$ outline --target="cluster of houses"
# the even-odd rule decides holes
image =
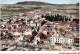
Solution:
[[[78,19],[72,19],[68,18],[68,20],[66,16],[66,18],[60,15],[59,14],[55,15],[52,16],[50,11],[45,11],[37,10],[33,10],[35,11],[30,11],[26,13],[21,13],[17,16],[15,16],[5,19],[1,19],[1,23],[2,23],[0,31],[1,33],[1,40],[7,39],[11,40],[15,40],[14,41],[19,43],[20,42],[26,40],[27,43],[31,43],[35,46],[39,46],[39,42],[40,43],[44,44],[42,45],[46,44],[48,45],[43,47],[49,47],[50,51],[51,50],[50,46],[55,46],[57,45],[64,46],[64,48],[72,49],[73,47],[78,49],[77,47],[79,47],[79,33],[78,35],[79,29],[79,24]]]
[[[45,42],[51,45],[55,46],[57,43],[58,45],[64,45],[65,47],[67,47],[67,48],[72,48],[76,44],[77,45],[78,44],[79,47],[79,38],[78,38],[79,37],[78,34],[75,33],[76,35],[75,37],[72,32],[73,30],[72,30],[72,27],[69,25],[70,23],[67,23],[65,22],[65,23],[64,22],[52,22],[52,24],[51,23],[50,24],[46,24],[42,26],[42,32],[38,33],[37,36],[35,37],[35,43],[37,45],[37,43],[38,41],[42,41]],[[76,42],[76,41],[78,41]],[[75,29],[74,29],[75,30]],[[43,36],[43,37],[42,36]],[[76,38],[77,38],[77,39]],[[76,39],[76,40],[75,39]]]

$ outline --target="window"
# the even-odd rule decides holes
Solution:
[[[59,41],[58,42],[59,44]]]
[[[51,39],[50,41],[52,41]]]
[[[59,39],[58,38],[58,40],[59,40]]]
[[[56,41],[57,43],[57,40]]]
[[[51,37],[50,39],[52,39]]]
[[[54,38],[53,39],[54,41]]]

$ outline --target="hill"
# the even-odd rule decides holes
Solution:
[[[27,5],[55,5],[57,4],[52,4],[43,2],[35,1],[26,1],[22,2],[19,2],[15,4]]]

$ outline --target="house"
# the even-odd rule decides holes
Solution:
[[[37,45],[37,42],[43,41],[45,43],[49,43],[49,37],[51,37],[51,35],[53,32],[50,33],[50,34],[46,33],[46,31],[42,32],[41,32],[36,35],[34,42],[35,45]]]
[[[22,34],[27,35],[32,35],[32,31],[26,31]]]
[[[30,23],[30,26],[37,26],[37,23]]]
[[[12,35],[13,39],[17,40],[18,42],[18,39],[16,39],[20,36],[16,35]]]
[[[16,31],[16,32],[13,33],[14,36],[20,36],[22,33]]]
[[[41,26],[41,23],[39,22],[38,21],[37,26]]]

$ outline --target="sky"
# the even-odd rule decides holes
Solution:
[[[0,3],[1,4],[14,4],[18,2],[31,1],[37,1],[49,3],[54,4],[72,4],[79,3],[79,0],[1,0]]]

